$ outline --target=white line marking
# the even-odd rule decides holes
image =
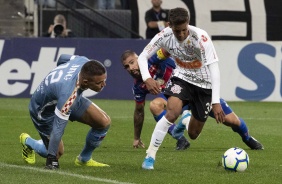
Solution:
[[[3,163],[0,162],[0,167],[6,167],[22,169],[26,169],[39,172],[46,173],[52,173],[62,175],[74,177],[86,180],[90,180],[104,182],[114,184],[133,184],[135,183],[121,182],[114,180],[107,179],[95,177],[89,176],[85,176],[83,175],[70,173],[58,170],[49,170],[37,168],[38,167],[22,166],[14,165]]]
[[[255,118],[251,117],[241,117],[242,119],[247,120],[254,120],[263,121],[270,120],[268,121],[273,120],[278,120],[278,121],[282,120],[282,118],[263,118],[253,117]],[[118,119],[127,119],[132,117],[126,116],[116,116],[113,118]],[[22,116],[20,117],[15,117],[13,118],[20,119],[26,119],[28,118],[29,120],[30,116]],[[11,116],[0,116],[0,119],[7,119],[11,118]],[[146,119],[151,119],[151,117],[147,117],[147,118],[145,116],[145,120]],[[210,117],[209,117],[209,119],[214,119]]]

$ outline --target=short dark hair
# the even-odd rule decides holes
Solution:
[[[126,52],[125,50],[121,56],[121,62],[122,62],[128,58],[129,56],[137,54],[133,51],[131,50],[126,50]]]
[[[169,12],[168,18],[170,25],[175,26],[173,25],[178,25],[186,23],[189,23],[190,19],[189,11],[187,9],[178,7],[179,8],[170,9]]]
[[[96,60],[91,60],[87,62],[82,66],[81,72],[83,77],[88,78],[90,76],[98,76],[102,75],[106,73],[106,69],[102,63]]]

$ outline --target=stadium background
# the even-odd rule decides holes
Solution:
[[[220,60],[221,74],[221,96],[227,100],[232,101],[281,101],[282,87],[281,61],[282,57],[281,51],[282,41],[282,26],[279,22],[282,18],[279,7],[282,7],[282,2],[273,0],[239,0],[235,1],[227,0],[223,3],[219,0],[177,0],[173,1],[169,0],[163,0],[163,8],[170,8],[180,6],[189,8],[191,15],[191,24],[203,28],[209,33],[213,40]],[[115,33],[110,34],[108,39],[104,36],[81,37],[70,39],[57,39],[41,38],[29,36],[2,36],[0,39],[0,97],[5,97],[25,98],[30,96],[37,86],[47,73],[51,69],[56,65],[55,61],[61,53],[83,55],[102,61],[108,69],[108,76],[107,85],[103,92],[94,97],[104,99],[132,99],[131,88],[133,81],[120,65],[120,54],[128,48],[140,53],[149,40],[143,39],[145,31],[144,12],[151,7],[150,0],[137,0],[138,7],[137,12],[139,14],[130,20],[131,29],[131,33],[139,32],[140,38],[134,38],[136,35],[131,34],[127,37],[114,38],[114,35],[118,35],[119,29],[114,30],[119,26],[108,28]],[[134,26],[138,21],[138,30],[132,31]],[[87,92],[86,96],[93,96],[94,92]],[[129,13],[136,14],[136,8]],[[75,16],[70,14],[68,18],[70,19]],[[124,10],[128,13],[129,10]]]

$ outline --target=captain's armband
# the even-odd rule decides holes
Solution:
[[[170,57],[169,51],[168,53],[165,49],[161,48],[157,51],[156,55],[157,54],[158,59],[163,60],[168,59],[166,58]]]

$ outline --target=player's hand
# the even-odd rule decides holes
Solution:
[[[143,82],[145,83],[148,90],[151,94],[159,94],[161,91],[161,87],[159,83],[152,78],[149,78],[145,81]]]
[[[136,148],[142,147],[140,148],[145,148],[145,146],[141,139],[136,139],[138,140],[135,139],[133,143],[133,147]]]
[[[225,122],[225,114],[222,108],[220,103],[216,103],[218,104],[212,104],[212,108],[215,118],[217,122],[217,123],[221,123]]]

